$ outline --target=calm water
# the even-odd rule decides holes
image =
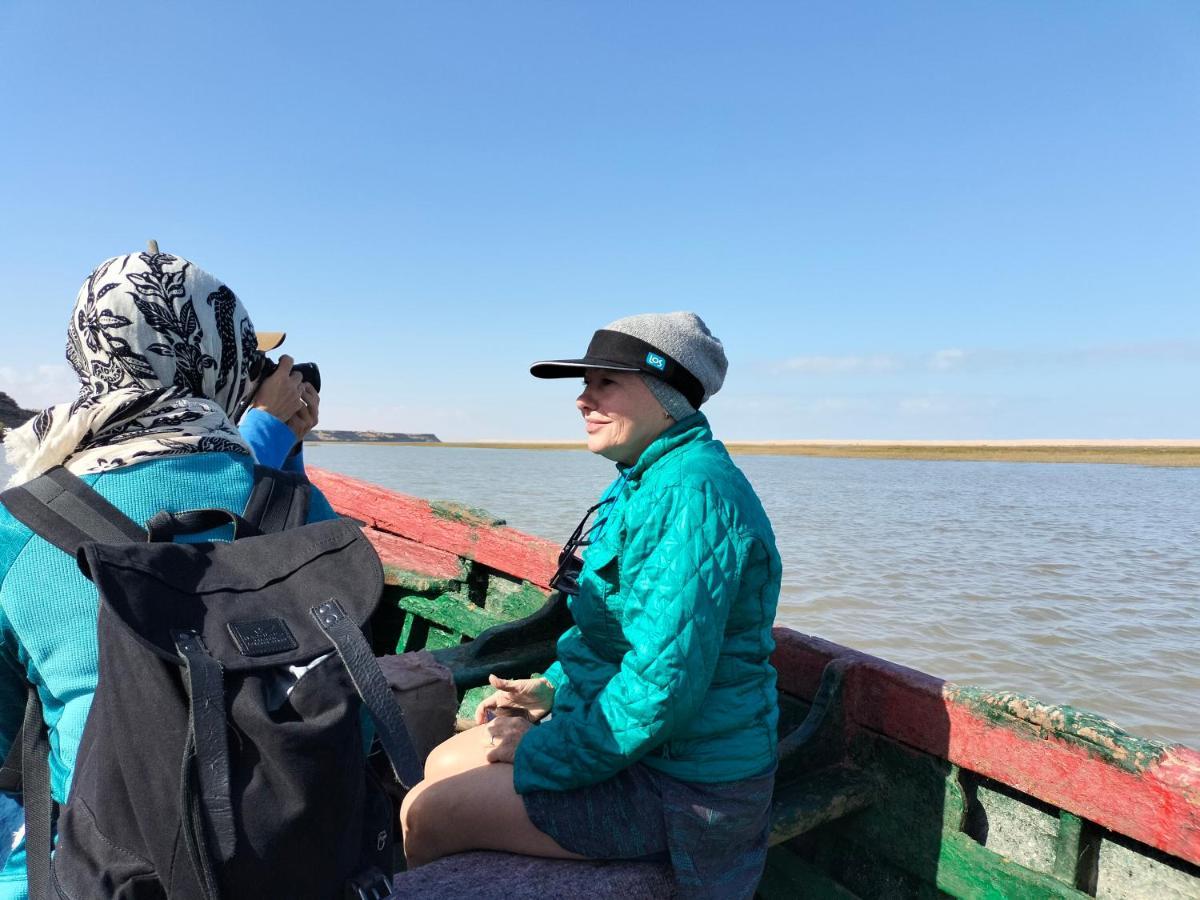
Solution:
[[[777,457],[738,457],[773,521],[785,569],[778,622],[951,680],[1030,693],[1048,702],[1069,703],[1109,715],[1132,732],[1200,745],[1200,470],[1117,466],[923,462]],[[513,526],[561,542],[614,473],[609,463],[584,451],[521,451],[328,444],[307,449],[308,462],[430,499],[452,499],[487,509]]]

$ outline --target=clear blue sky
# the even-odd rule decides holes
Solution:
[[[289,331],[288,350],[323,366],[325,426],[437,432],[442,438],[579,438],[572,382],[537,382],[526,374],[531,360],[581,353],[593,329],[627,313],[695,309],[726,343],[732,370],[709,415],[724,438],[1200,438],[1200,5],[1193,2],[920,3],[496,2],[129,4],[6,0],[0,21],[0,387],[28,406],[72,395],[61,356],[66,319],[78,285],[101,258],[142,248],[147,237],[219,275],[243,298],[259,327]]]

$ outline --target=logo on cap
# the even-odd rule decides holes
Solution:
[[[652,352],[648,352],[645,358],[646,364],[660,371],[664,371],[666,366],[666,360],[661,356]]]

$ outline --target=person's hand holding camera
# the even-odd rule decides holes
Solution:
[[[304,405],[290,418],[285,422],[295,435],[298,441],[302,441],[305,437],[318,423],[318,415],[320,400],[320,396],[314,386],[305,381],[300,385],[301,399]]]
[[[276,369],[265,377],[258,387],[253,399],[252,407],[265,411],[286,423],[303,408],[304,404],[301,391],[302,379],[300,373],[291,371],[295,360],[287,354],[280,356]]]

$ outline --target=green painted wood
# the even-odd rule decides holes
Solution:
[[[944,836],[938,863],[937,887],[954,897],[964,900],[1045,900],[1049,898],[1063,898],[1067,900],[1083,900],[1089,896],[1051,875],[1035,872],[989,851],[965,834],[951,833]]]
[[[423,649],[434,650],[459,646],[463,638],[462,633],[446,630],[430,625]]]
[[[882,797],[859,811],[813,828],[797,841],[782,845],[784,852],[793,849],[803,853],[811,865],[856,894],[872,898],[935,896],[940,893],[966,898],[1076,898],[1087,896],[1051,874],[1034,871],[990,850],[962,832],[968,818],[969,804],[959,768],[873,734],[858,734],[849,751],[864,772],[875,774],[886,788]],[[776,794],[787,802],[790,788],[785,784]]]
[[[405,594],[398,601],[399,605],[407,611],[421,617],[445,631],[454,632],[473,638],[488,628],[505,623],[507,619],[484,610],[457,594],[442,594],[432,598],[416,594]],[[452,646],[451,644],[439,643],[438,646]],[[427,644],[428,649],[435,649]]]
[[[1081,859],[1084,854],[1083,837],[1083,820],[1067,811],[1061,812],[1052,873],[1055,877],[1071,885],[1077,885]]]
[[[526,581],[516,585],[493,576],[489,582],[484,608],[489,612],[507,621],[513,621],[524,618],[534,613],[546,603],[547,595],[539,588]]]
[[[458,718],[474,721],[474,715],[479,703],[495,692],[488,684],[468,689],[464,694],[457,713]]]
[[[407,593],[437,594],[451,591],[466,578],[466,566],[463,564],[463,572],[458,578],[439,578],[425,573],[413,571],[395,565],[383,564],[385,583],[388,587],[400,589]]]
[[[394,652],[398,654],[406,652],[410,649],[410,641],[414,624],[417,618],[412,612],[406,612],[403,618],[403,622],[396,639]]]

